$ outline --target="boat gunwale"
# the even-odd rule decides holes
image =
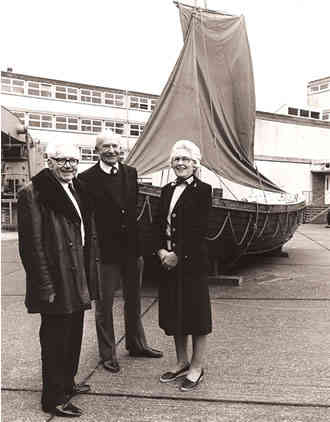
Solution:
[[[254,202],[248,202],[228,199],[219,197],[213,194],[212,197],[212,208],[222,208],[228,210],[242,212],[270,214],[274,214],[289,213],[301,211],[306,207],[305,200],[297,203],[279,204],[266,204]],[[146,195],[154,197],[160,197],[161,188],[157,186],[139,184],[139,194]]]

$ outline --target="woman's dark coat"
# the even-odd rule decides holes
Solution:
[[[187,186],[177,202],[171,214],[171,236],[172,248],[178,256],[178,265],[173,269],[168,271],[161,268],[161,277],[159,285],[159,324],[167,335],[184,334],[202,335],[211,332],[211,312],[208,287],[205,276],[208,266],[207,248],[205,239],[208,227],[208,215],[211,207],[212,197],[212,188],[195,177],[193,183]],[[168,184],[162,190],[160,204],[160,213],[156,223],[158,235],[158,242],[157,249],[167,249],[166,228],[166,222],[170,203],[175,188],[175,184]]]
[[[49,169],[45,169],[32,178],[32,182],[20,192],[18,203],[18,219],[19,251],[26,273],[26,294],[25,303],[29,313],[64,314],[91,308],[91,300],[99,297],[100,263],[95,226],[92,216],[83,205],[81,208],[86,230],[85,247],[81,245],[80,218],[72,202],[60,184],[54,177]],[[74,180],[74,185],[81,199],[81,205],[85,204],[84,196],[81,186],[78,181]],[[56,294],[54,303],[49,303],[48,299],[52,292]]]

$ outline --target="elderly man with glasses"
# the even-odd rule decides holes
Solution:
[[[75,177],[79,160],[79,150],[71,145],[52,144],[48,149],[48,168],[44,169],[32,178],[31,182],[19,193],[18,208],[19,251],[26,274],[26,294],[25,303],[29,313],[40,313],[41,317],[40,336],[43,386],[41,402],[43,411],[59,416],[78,417],[83,412],[69,401],[74,394],[89,392],[90,388],[87,384],[76,384],[74,379],[77,372],[80,354],[83,330],[84,311],[91,308],[91,300],[99,298],[100,262],[98,255],[96,231],[92,213],[86,207],[87,202],[80,184]]]

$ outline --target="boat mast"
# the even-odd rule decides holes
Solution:
[[[197,4],[197,0],[194,0],[194,6],[188,4],[182,3],[179,1],[173,1],[174,4],[178,7],[181,5],[185,7],[196,9],[207,12],[208,13],[219,14],[227,16],[233,16],[232,14],[227,12],[221,11],[217,11],[210,9],[207,8],[207,0],[204,0],[204,8],[202,7],[198,7]]]

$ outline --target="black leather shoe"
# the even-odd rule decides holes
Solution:
[[[91,391],[91,386],[85,383],[79,383],[81,384],[76,384],[73,386],[72,395],[83,394],[87,393]]]
[[[48,409],[44,407],[43,408],[44,411],[53,415],[54,415],[62,417],[80,417],[83,413],[81,409],[75,406],[70,402],[56,406],[54,409]]]
[[[103,362],[103,367],[110,372],[114,373],[118,373],[120,371],[120,367],[118,363],[119,362],[108,360]]]
[[[175,380],[179,377],[185,372],[189,369],[190,365],[188,362],[185,366],[176,372],[172,372],[170,371],[166,372],[160,376],[160,382],[165,383],[170,382]]]
[[[186,377],[183,381],[183,382],[180,388],[181,391],[190,391],[196,388],[201,381],[202,383],[204,376],[204,370],[202,369],[199,377],[195,382],[190,380]]]
[[[142,357],[155,358],[159,358],[163,357],[163,353],[162,352],[147,346],[147,347],[144,348],[140,350],[130,349],[129,351],[129,355],[133,357]]]

